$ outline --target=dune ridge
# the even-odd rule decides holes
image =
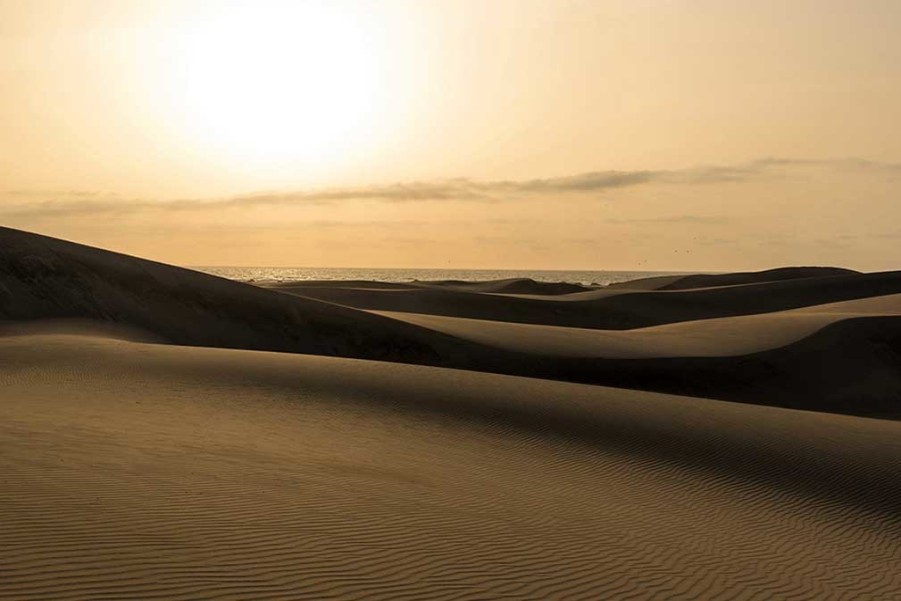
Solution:
[[[429,287],[442,287],[476,292],[496,294],[539,295],[546,295],[553,296],[590,290],[592,288],[582,285],[563,282],[540,282],[527,278],[513,278],[500,280],[474,282],[458,281],[427,281],[417,282],[421,285]]]
[[[593,287],[563,282],[540,282],[527,278],[511,278],[501,280],[479,281],[444,280],[438,281],[386,282],[352,280],[335,281],[313,280],[266,282],[259,282],[262,286],[278,289],[300,290],[304,288],[334,288],[368,290],[376,289],[399,290],[412,290],[426,288],[439,288],[483,293],[546,296],[553,296],[593,290]]]
[[[682,290],[700,288],[740,285],[809,278],[859,274],[854,270],[831,267],[784,267],[754,272],[742,272],[719,274],[694,274],[683,276],[664,276],[638,279],[620,283],[611,284],[610,288],[622,288],[642,290]]]

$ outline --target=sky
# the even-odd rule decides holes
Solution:
[[[180,265],[557,269],[746,270],[788,265],[839,265],[867,271],[901,269],[901,22],[901,2],[894,0],[165,0],[0,0],[0,224]]]

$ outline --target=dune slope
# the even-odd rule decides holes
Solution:
[[[160,341],[179,344],[282,351],[397,360],[439,365],[451,360],[457,365],[465,364],[465,354],[455,339],[379,316],[315,300],[289,296],[269,290],[163,264],[7,228],[0,228],[0,322],[15,324],[38,320],[86,320],[128,327]]]
[[[901,293],[807,307],[799,309],[741,316],[690,321],[626,330],[601,330],[470,319],[416,313],[380,312],[385,316],[489,346],[512,351],[528,349],[531,353],[569,357],[621,358],[732,356],[744,355],[773,349],[797,342],[838,321],[859,317],[901,315]]]
[[[491,370],[547,378],[812,410],[893,418],[901,417],[901,295],[889,295],[756,315],[693,321],[622,331],[593,330],[478,320],[408,313],[383,313],[389,316],[464,339],[497,350],[490,357],[496,364]]]
[[[891,598],[901,587],[896,561],[901,551],[901,423],[804,412],[427,367],[283,354],[140,344],[86,337],[19,336],[0,339],[0,430],[4,444],[0,498],[0,563],[4,568],[0,599],[601,599],[796,599]]]

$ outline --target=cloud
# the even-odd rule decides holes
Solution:
[[[807,167],[814,168],[827,168],[836,170],[864,172],[895,176],[901,176],[901,164],[876,161],[866,159],[849,157],[848,158],[821,160],[817,159],[803,159],[769,158],[757,160],[753,164],[766,168],[780,167],[799,168]]]
[[[57,200],[46,200],[14,203],[0,209],[0,216],[7,218],[26,218],[63,219],[71,217],[99,215],[125,215],[149,210],[170,209],[177,207],[176,202],[160,203],[138,199],[116,198],[97,200],[82,200],[76,197],[63,197]]]
[[[720,216],[690,215],[677,215],[675,216],[666,216],[651,218],[644,218],[626,219],[612,218],[607,220],[608,223],[617,224],[653,224],[657,223],[664,224],[719,224],[727,222],[730,219]]]
[[[320,205],[355,201],[402,202],[446,201],[497,202],[519,199],[536,198],[558,199],[571,196],[601,194],[608,191],[654,184],[690,186],[757,181],[784,176],[786,171],[810,168],[863,172],[893,177],[901,177],[901,164],[887,163],[854,158],[826,160],[766,158],[736,165],[703,166],[678,170],[599,171],[552,178],[517,180],[480,181],[463,178],[324,189],[267,192],[220,198],[202,199],[152,200],[120,197],[108,192],[73,191],[64,192],[16,190],[7,192],[6,196],[15,200],[0,209],[0,217],[23,219],[62,219],[79,216],[105,216],[144,212],[213,211],[273,206]],[[679,216],[654,220],[661,222],[714,222],[708,217]]]
[[[114,197],[118,195],[108,192],[73,190],[47,190],[33,189],[31,190],[9,190],[4,194],[9,197],[24,197],[26,198],[33,197],[64,196],[70,198],[86,198],[109,197]]]

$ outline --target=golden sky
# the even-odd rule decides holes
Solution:
[[[892,0],[333,0],[0,0],[0,223],[178,264],[394,267],[729,270],[793,264],[833,264],[868,270],[901,268],[901,35],[901,2]]]

